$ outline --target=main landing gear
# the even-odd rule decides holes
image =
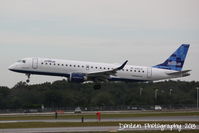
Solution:
[[[28,84],[30,81],[30,74],[26,74],[26,75],[28,79],[26,81]]]
[[[92,87],[96,90],[101,89],[101,84],[96,84]]]

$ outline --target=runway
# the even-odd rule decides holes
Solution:
[[[143,126],[142,127],[134,128],[129,128],[121,129],[119,125],[117,126],[98,126],[80,127],[69,127],[51,128],[26,128],[8,129],[0,129],[0,133],[33,133],[52,133],[69,132],[90,132],[105,131],[109,132],[126,131],[134,131],[157,130],[161,131],[168,130],[172,131],[173,130],[178,130],[179,132],[183,130],[199,130],[199,125],[196,125],[194,129],[188,129],[184,126],[186,125],[179,125],[179,127],[172,128],[168,127],[163,128],[164,126],[164,125],[157,127],[151,127],[151,128]]]
[[[121,118],[107,118],[101,119],[102,122],[114,122],[131,121],[147,121],[145,122],[150,121],[191,121],[189,122],[194,121],[199,121],[199,116],[148,116],[144,117],[137,117]],[[41,120],[0,120],[0,123],[6,123],[23,122],[81,122],[81,119],[49,119],[43,120],[43,119]],[[90,119],[84,118],[84,122],[96,122],[99,120],[95,119]]]

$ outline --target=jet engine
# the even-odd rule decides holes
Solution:
[[[83,82],[87,80],[86,74],[82,73],[71,73],[69,79],[70,82],[75,82],[79,83]]]

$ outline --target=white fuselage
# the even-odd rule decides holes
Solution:
[[[118,64],[97,63],[91,62],[76,61],[70,60],[53,59],[47,58],[40,58],[34,57],[32,58],[25,58],[15,63],[8,68],[11,70],[17,72],[28,74],[51,75],[49,76],[61,76],[69,78],[71,73],[86,73],[84,74],[112,70],[120,65]],[[138,66],[128,65],[124,65],[126,66],[122,69],[117,71],[118,72],[114,75],[110,75],[108,79],[108,80],[113,81],[148,81],[159,80],[163,79],[176,78],[176,77],[166,74],[170,72],[175,72],[177,71],[162,69],[151,67]]]

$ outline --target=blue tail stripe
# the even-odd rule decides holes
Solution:
[[[188,44],[182,44],[167,60],[161,64],[159,64],[155,66],[152,66],[156,68],[166,69],[180,71],[182,70],[184,63],[184,62],[186,58],[187,53],[190,45]]]

